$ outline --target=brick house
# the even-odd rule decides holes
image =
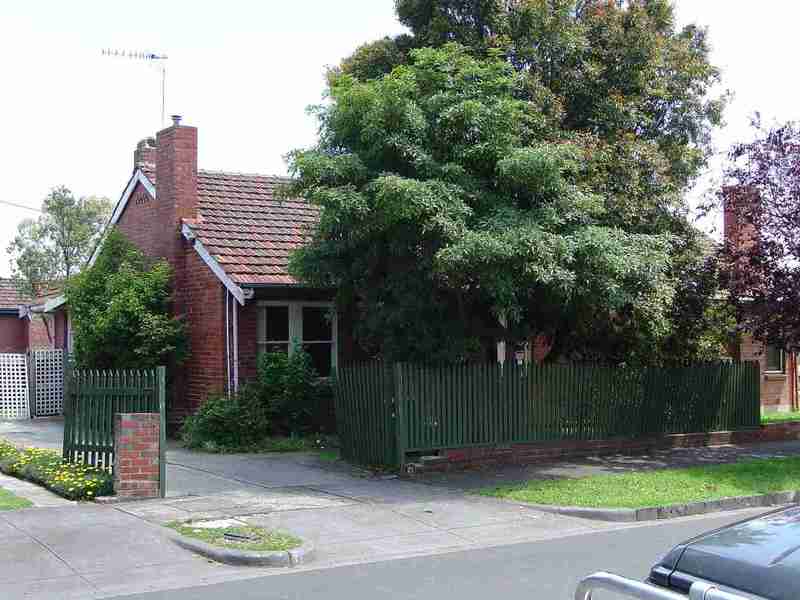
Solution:
[[[264,349],[292,352],[292,340],[301,342],[321,375],[328,375],[353,347],[341,317],[334,313],[331,290],[310,289],[298,283],[286,270],[289,253],[304,243],[318,218],[317,208],[302,200],[276,199],[276,189],[286,181],[278,177],[197,169],[198,129],[180,124],[180,117],[173,117],[173,125],[136,144],[133,171],[109,221],[149,257],[167,259],[174,272],[174,313],[186,317],[191,353],[183,367],[175,373],[169,401],[169,421],[174,424],[196,410],[210,393],[237,389],[240,382],[255,376],[257,353]]]
[[[31,350],[60,348],[66,350],[70,349],[71,338],[69,332],[68,315],[62,301],[57,299],[57,291],[52,291],[34,300],[22,296],[18,291],[14,282],[9,279],[0,279],[0,353],[23,353]]]
[[[739,347],[733,349],[734,358],[743,361],[755,361],[759,363],[761,374],[761,406],[764,411],[790,411],[800,409],[800,371],[798,371],[798,354],[787,352],[780,348],[766,344],[747,333],[742,333]],[[724,209],[724,231],[725,239],[733,244],[744,245],[757,234],[751,223],[747,223],[737,208],[748,201],[748,192],[734,187],[724,189],[725,204]]]

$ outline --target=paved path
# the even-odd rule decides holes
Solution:
[[[223,598],[242,600],[374,600],[380,598],[407,600],[436,600],[447,599],[470,600],[567,600],[572,598],[576,584],[585,575],[598,570],[608,570],[640,580],[646,576],[652,564],[675,544],[701,533],[753,514],[752,512],[698,517],[617,530],[564,536],[557,539],[384,562],[364,564],[321,570],[316,569],[273,577],[261,577],[206,586],[199,584],[190,588],[127,597],[123,600],[216,600]],[[622,600],[617,596],[602,592],[598,600]]]

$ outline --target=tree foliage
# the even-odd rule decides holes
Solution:
[[[37,220],[27,219],[18,224],[17,234],[6,250],[11,258],[12,275],[22,293],[33,298],[41,291],[42,287],[55,281],[65,280],[77,272],[88,259],[98,240],[110,214],[111,206],[108,199],[92,196],[76,199],[68,188],[62,186],[53,188],[43,202],[41,215]]]
[[[800,347],[800,128],[792,122],[767,130],[758,126],[756,138],[751,142],[739,144],[732,149],[726,175],[728,185],[720,194],[734,218],[729,224],[727,242],[722,253],[725,267],[726,283],[740,326],[766,342],[796,352]]]
[[[297,180],[292,190],[322,207],[322,219],[312,244],[295,255],[291,266],[301,279],[340,289],[340,303],[352,313],[362,346],[391,358],[449,362],[474,356],[493,339],[522,340],[543,332],[555,343],[552,355],[581,360],[662,362],[694,359],[709,335],[680,317],[687,305],[707,317],[693,323],[709,323],[715,276],[702,278],[710,247],[690,223],[683,193],[704,166],[710,150],[710,133],[720,122],[725,98],[709,98],[709,89],[719,81],[719,71],[709,63],[706,30],[691,26],[677,31],[672,6],[665,0],[600,1],[552,0],[396,0],[397,14],[412,34],[363,46],[328,75],[330,103],[316,109],[321,124],[318,147],[290,155],[290,166]],[[695,336],[677,345],[682,334]]]
[[[83,368],[115,369],[149,368],[161,365],[181,363],[187,352],[187,339],[184,324],[170,313],[170,287],[171,269],[165,261],[151,262],[119,232],[112,230],[105,239],[101,251],[93,264],[68,282],[66,293],[74,335],[74,352],[76,363]]]

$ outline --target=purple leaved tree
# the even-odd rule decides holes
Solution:
[[[791,122],[767,131],[758,126],[758,135],[754,141],[735,145],[730,154],[730,162],[725,172],[727,184],[720,194],[725,208],[725,243],[722,252],[724,280],[735,308],[739,324],[757,338],[790,351],[800,350],[800,127]]]

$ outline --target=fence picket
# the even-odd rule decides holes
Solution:
[[[517,365],[512,360],[503,365],[497,363],[438,367],[402,364],[391,367],[379,362],[340,367],[335,398],[343,456],[360,464],[402,464],[406,452],[426,452],[451,448],[560,440],[588,440],[751,427],[758,426],[760,416],[758,368],[754,363],[696,366],[670,369],[561,365]],[[138,400],[147,403],[151,379],[135,372],[129,380],[125,374],[116,388],[123,391],[133,381]],[[70,412],[76,413],[65,425],[65,435],[79,440],[85,429],[80,410],[69,403]],[[77,373],[73,380],[77,400],[86,373]],[[124,394],[119,399],[123,403],[131,397]]]
[[[144,412],[160,413],[158,378],[158,371],[92,370],[70,369],[66,378],[65,411],[63,456],[70,461],[82,460],[87,463],[109,468],[113,466],[113,448],[114,442],[113,421],[115,413]]]

